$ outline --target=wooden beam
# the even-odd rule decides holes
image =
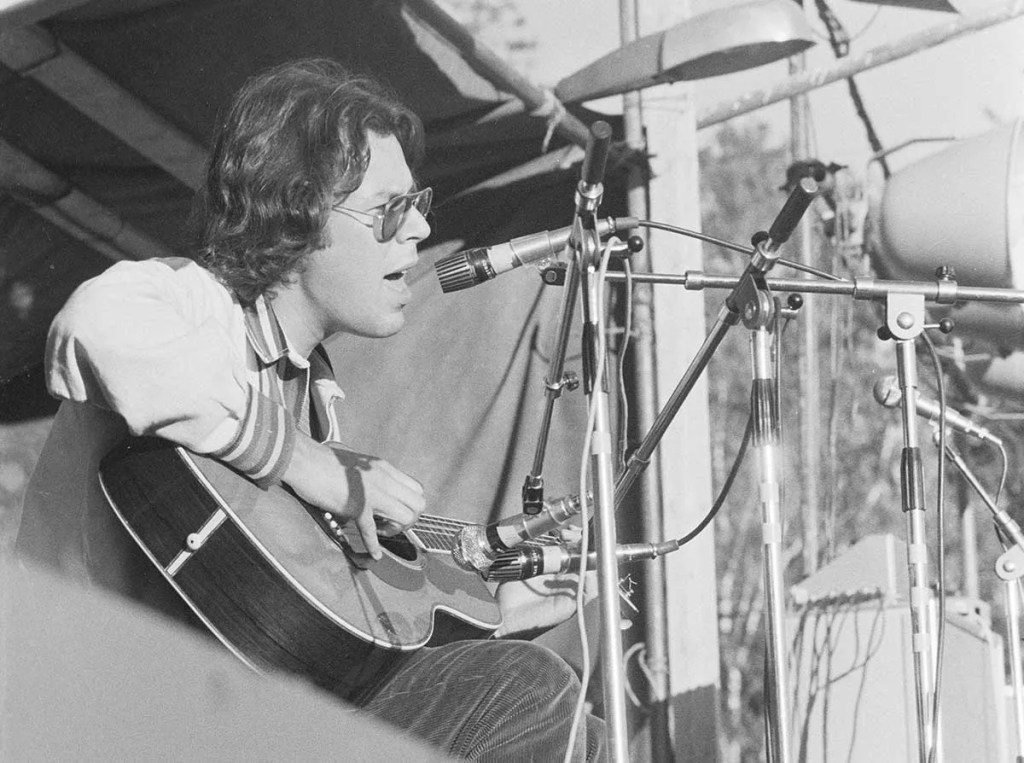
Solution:
[[[959,17],[858,55],[846,57],[827,67],[806,70],[770,88],[749,93],[740,98],[721,103],[699,114],[697,125],[699,129],[714,125],[829,84],[965,35],[1024,15],[1024,0],[1013,0],[1007,3],[993,5],[971,15]]]
[[[71,51],[47,31],[36,25],[16,28],[0,29],[0,63],[21,75],[34,79],[188,187],[196,190],[202,182],[206,155],[205,149],[140,100],[81,57]]]

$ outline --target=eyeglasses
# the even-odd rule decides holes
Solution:
[[[394,238],[404,221],[408,211],[414,207],[424,217],[428,214],[432,201],[432,188],[428,187],[419,191],[395,196],[372,211],[357,210],[345,207],[340,204],[332,205],[332,209],[348,215],[368,226],[372,226],[376,240],[382,244]],[[368,218],[364,220],[357,216]]]

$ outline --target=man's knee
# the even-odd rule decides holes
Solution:
[[[554,699],[557,695],[575,703],[580,689],[580,682],[575,672],[562,657],[544,646],[525,641],[491,642],[505,645],[504,654],[501,662],[508,665],[524,687],[528,687],[535,696],[539,695]]]

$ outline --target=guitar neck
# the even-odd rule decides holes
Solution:
[[[424,514],[420,516],[416,524],[407,532],[415,537],[426,551],[435,552],[450,552],[461,529],[471,524],[470,522],[437,516]]]
[[[464,527],[474,524],[470,522],[432,515],[425,514],[420,516],[416,523],[407,533],[415,538],[425,551],[432,552],[451,552],[459,533]],[[527,544],[540,546],[556,544],[560,541],[552,531],[526,541]]]

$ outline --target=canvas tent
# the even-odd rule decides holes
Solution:
[[[185,251],[184,225],[193,189],[200,183],[207,142],[224,101],[251,73],[287,59],[326,55],[385,79],[424,119],[430,138],[429,158],[421,176],[436,188],[439,203],[431,245],[437,252],[445,240],[465,241],[484,234],[497,222],[508,223],[522,204],[509,204],[496,219],[482,197],[453,201],[458,192],[541,155],[547,122],[525,114],[518,100],[503,93],[473,69],[455,47],[402,3],[391,0],[281,3],[275,0],[248,2],[157,0],[129,3],[101,0],[90,3],[0,3],[0,235],[5,293],[0,350],[0,379],[11,380],[38,365],[47,323],[75,285],[109,265],[114,257],[136,258]],[[572,195],[564,199],[557,224],[567,224]],[[547,221],[531,217],[521,221],[528,233]],[[551,148],[565,143],[556,134]]]

